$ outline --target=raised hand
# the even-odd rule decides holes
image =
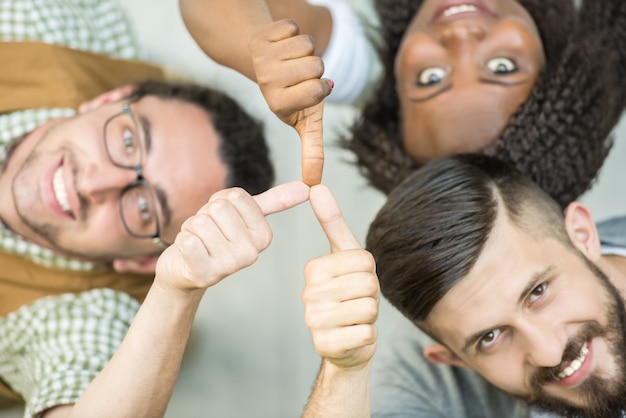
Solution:
[[[268,247],[272,239],[272,231],[265,217],[270,214],[291,208],[307,200],[309,189],[304,183],[298,181],[280,185],[256,196],[251,196],[241,188],[225,189],[214,194],[206,205],[201,208],[197,213],[185,221],[173,245],[166,249],[157,261],[155,281],[165,286],[185,292],[196,289],[206,289],[239,270],[255,262],[261,251]]]
[[[305,307],[305,315],[306,323],[312,334],[316,351],[327,361],[342,369],[353,369],[363,367],[369,363],[375,351],[377,336],[377,330],[375,324],[378,314],[380,292],[373,256],[363,249],[351,232],[332,193],[325,185],[311,187],[310,194],[310,204],[329,241],[331,253],[312,260],[305,266],[305,288],[302,296]]]
[[[302,143],[302,180],[310,186],[321,183],[324,158],[323,139],[323,99],[331,93],[333,85],[331,80],[321,78],[324,68],[322,59],[314,54],[313,40],[310,36],[301,34],[298,25],[292,20],[281,20],[263,27],[253,35],[250,44],[250,50],[257,82],[270,108],[283,122],[296,129]]]

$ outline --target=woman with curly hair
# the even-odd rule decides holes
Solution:
[[[528,175],[563,206],[586,191],[601,166],[611,147],[610,132],[618,121],[626,103],[624,79],[626,40],[626,3],[622,0],[586,0],[577,8],[574,0],[376,0],[376,8],[381,20],[382,44],[380,52],[384,74],[348,138],[342,144],[356,153],[358,165],[373,186],[387,193],[413,170],[432,158],[459,152],[480,152],[500,157]]]

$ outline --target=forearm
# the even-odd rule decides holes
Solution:
[[[179,371],[181,362],[196,311],[204,291],[199,290],[180,295],[154,284],[132,323],[127,334],[115,355],[89,386],[71,410],[70,417],[123,417],[142,418],[163,416],[172,393]]]
[[[183,20],[189,32],[201,49],[211,58],[218,63],[234,69],[255,82],[256,79],[249,50],[249,42],[253,33],[275,20],[292,19],[297,22],[302,33],[311,35],[314,40],[316,55],[321,56],[328,45],[332,32],[332,18],[328,9],[310,4],[305,0],[178,0]]]
[[[351,370],[340,369],[324,359],[314,388],[302,418],[318,418],[337,417],[370,418],[370,411],[369,372],[370,367],[369,363],[362,368]]]
[[[201,49],[211,58],[218,63],[229,67],[239,72],[252,80],[256,81],[249,50],[249,42],[252,35],[255,31],[272,22],[272,16],[265,0],[178,0],[183,20],[189,32]]]

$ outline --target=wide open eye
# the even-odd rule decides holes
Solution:
[[[518,68],[515,62],[508,58],[500,57],[498,58],[494,58],[487,62],[487,68],[494,74],[500,75],[513,73],[518,71]]]
[[[441,83],[445,78],[447,74],[446,70],[444,68],[436,67],[430,67],[420,72],[418,79],[418,86],[429,86]]]
[[[496,342],[502,330],[496,329],[486,333],[480,340],[479,343],[479,349],[484,349],[488,348]]]

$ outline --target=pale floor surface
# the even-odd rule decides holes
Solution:
[[[285,213],[274,215],[270,218],[274,231],[274,241],[256,264],[208,290],[197,314],[191,341],[166,417],[171,418],[292,418],[300,415],[314,381],[320,361],[312,346],[310,335],[304,324],[300,295],[303,283],[302,269],[307,260],[327,252],[328,245],[309,207],[305,205]],[[176,0],[158,0],[159,8],[153,0],[129,0],[124,4],[138,24],[139,37],[147,45],[147,57],[162,63],[184,63],[182,69],[202,81],[217,83],[243,102],[246,107],[265,122],[277,170],[277,182],[300,178],[299,142],[294,132],[279,122],[267,109],[255,85],[231,71],[220,68],[206,59],[185,31],[179,17]],[[354,114],[350,108],[327,105],[325,115],[325,135],[328,144],[324,180],[335,193],[347,219],[356,236],[363,242],[368,224],[382,203],[382,196],[368,187],[352,165],[348,164],[351,156],[335,148],[333,140],[350,121]],[[584,197],[598,220],[617,214],[626,213],[626,193],[614,193],[624,187],[618,181],[624,178],[626,127],[623,123],[618,129],[618,141],[593,190]],[[399,315],[383,301],[378,323],[381,345],[386,340],[385,325]],[[17,418],[22,416],[21,408],[0,410],[0,418]]]

